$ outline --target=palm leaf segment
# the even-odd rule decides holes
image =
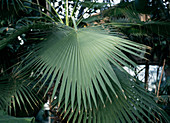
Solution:
[[[31,88],[28,86],[26,86],[28,82],[26,81],[20,80],[15,77],[12,75],[4,74],[6,75],[1,76],[0,79],[0,97],[0,110],[4,110],[10,114],[12,113],[10,112],[14,112],[15,116],[17,110],[18,112],[17,105],[21,111],[23,107],[28,115],[28,111],[26,107],[26,103],[29,104],[30,108],[32,108],[33,111],[35,109],[32,107],[38,106],[36,105],[40,102],[37,98],[33,92],[31,92]]]
[[[144,48],[144,46],[127,40],[116,37],[110,36],[104,33],[100,33],[92,28],[80,29],[77,31],[71,28],[64,29],[58,26],[56,30],[55,28],[48,37],[34,48],[34,50],[30,53],[26,59],[27,63],[20,71],[22,75],[27,77],[27,73],[34,70],[34,74],[40,79],[37,83],[41,83],[42,85],[40,89],[48,82],[48,86],[45,95],[51,87],[54,86],[54,90],[52,94],[52,100],[56,94],[57,90],[59,90],[58,103],[58,107],[62,100],[65,99],[65,111],[68,105],[68,101],[71,100],[71,106],[73,111],[75,100],[78,104],[79,111],[83,102],[85,110],[87,108],[87,104],[91,107],[93,101],[97,108],[96,96],[99,96],[103,104],[104,104],[103,96],[101,92],[102,90],[107,96],[111,103],[112,102],[111,98],[108,92],[108,87],[114,93],[115,97],[118,97],[114,87],[118,87],[121,91],[125,98],[122,87],[115,73],[110,64],[111,63],[118,67],[119,69],[123,70],[120,64],[122,64],[130,67],[127,62],[133,65],[136,65],[128,57],[124,55],[121,51],[125,51],[137,56],[139,55],[128,49],[131,49],[142,52],[141,48]],[[110,79],[115,83],[111,83]],[[40,73],[43,72],[43,75]]]
[[[153,101],[154,96],[150,94],[143,88],[139,85],[143,83],[139,81],[137,81],[127,73],[121,72],[120,70],[113,66],[113,68],[122,87],[127,97],[127,99],[124,98],[119,88],[115,87],[115,91],[116,91],[119,97],[118,99],[113,95],[110,89],[108,91],[111,97],[113,103],[109,102],[108,98],[104,98],[106,106],[107,107],[103,106],[103,105],[102,101],[98,98],[97,97],[98,107],[96,110],[95,106],[92,106],[92,110],[85,111],[82,104],[81,110],[79,113],[78,107],[75,103],[76,108],[72,112],[71,109],[71,105],[69,105],[66,112],[64,110],[64,103],[63,101],[58,111],[59,112],[60,112],[62,118],[68,122],[89,123],[93,122],[94,123],[124,123],[128,122],[129,123],[133,122],[137,123],[140,122],[144,123],[149,122],[168,122],[169,120],[168,116],[163,110],[158,107],[154,100]]]

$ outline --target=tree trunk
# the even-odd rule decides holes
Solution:
[[[149,72],[149,65],[147,60],[146,64],[145,73],[145,87],[148,91],[148,84]]]
[[[163,64],[162,70],[159,82],[157,94],[157,98],[159,95],[159,93],[161,82],[163,76],[164,68],[166,60],[167,59],[164,59]]]
[[[159,71],[160,65],[157,69],[157,73],[155,86],[155,95],[157,92],[157,84],[159,73]]]

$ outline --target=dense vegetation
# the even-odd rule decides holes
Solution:
[[[56,7],[55,0],[42,0],[41,2],[38,0],[0,0],[1,5],[0,22],[0,117],[0,122],[20,122],[34,122],[34,118],[15,118],[18,117],[36,117],[38,112],[42,107],[45,102],[49,102],[50,114],[54,122],[99,122],[103,123],[122,122],[169,122],[170,119],[167,113],[169,112],[169,66],[169,34],[170,30],[169,17],[169,5],[163,4],[163,0],[153,0],[150,2],[147,0],[123,1],[119,4],[112,7],[110,2],[103,3],[93,2],[89,0],[82,1],[76,0],[69,1],[67,0],[58,2]],[[154,83],[157,85],[154,93],[148,91],[148,66],[151,64],[156,64],[166,69],[166,84],[161,87],[161,81]],[[144,84],[135,77],[126,72],[123,67],[125,66],[134,71],[138,63],[146,65],[145,83]],[[89,14],[88,18],[84,19],[85,12]],[[100,10],[100,14],[94,14],[96,10]],[[58,5],[62,5],[62,11]]]

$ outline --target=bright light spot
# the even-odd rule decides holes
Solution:
[[[98,0],[99,3],[102,3],[104,1],[102,0]]]
[[[55,7],[57,7],[59,5],[58,2],[55,2]]]
[[[120,3],[120,0],[113,0],[114,4],[116,4]]]
[[[59,15],[59,17],[63,19],[64,17],[65,16]]]
[[[52,7],[53,5],[53,3],[51,2]]]
[[[31,77],[32,77],[34,73],[35,72],[31,72],[30,78]]]
[[[110,4],[107,4],[108,7],[110,7]]]
[[[22,41],[21,39],[20,45],[23,45],[24,43],[23,39]]]
[[[90,14],[86,13],[83,15],[83,19],[84,17],[85,19],[89,17],[89,15]]]
[[[75,2],[71,1],[69,3],[73,4]]]
[[[22,40],[20,36],[18,36],[18,40]]]
[[[99,9],[95,11],[98,13],[100,13],[100,9]]]
[[[84,10],[85,13],[88,9],[87,6]]]
[[[149,91],[152,91],[152,88],[148,88]]]
[[[50,110],[49,103],[49,99],[48,102],[44,104],[44,110]]]

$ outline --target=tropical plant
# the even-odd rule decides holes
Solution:
[[[52,102],[52,109],[57,105],[57,109],[67,121],[74,122],[132,122],[148,122],[146,121],[155,122],[159,121],[162,122],[168,122],[168,117],[166,113],[155,104],[154,97],[139,86],[140,82],[136,80],[125,71],[122,66],[126,66],[132,68],[137,65],[125,55],[125,52],[132,54],[138,57],[145,58],[136,52],[144,53],[149,47],[132,41],[115,36],[111,36],[104,28],[100,27],[77,28],[80,23],[82,18],[76,21],[74,18],[74,10],[69,18],[68,0],[65,3],[65,23],[60,17],[48,0],[46,0],[55,13],[49,11],[52,16],[48,16],[51,22],[37,22],[23,26],[22,26],[11,34],[4,36],[0,42],[1,53],[9,44],[13,44],[17,37],[23,35],[26,40],[32,44],[28,47],[23,49],[25,53],[18,55],[18,60],[11,68],[13,69],[9,73],[5,70],[4,63],[1,63],[2,67],[0,86],[0,90],[2,95],[0,99],[1,109],[8,111],[9,105],[12,101],[14,112],[16,108],[15,104],[19,105],[24,104],[23,100],[25,100],[32,106],[31,102],[37,105],[38,104],[34,94],[35,90],[38,93],[45,89],[44,94],[44,98],[51,89],[50,102]],[[48,15],[45,12],[40,12],[44,15]],[[29,6],[24,6],[27,8],[32,8]],[[69,25],[73,23],[73,28]],[[34,36],[30,34],[34,32]],[[39,11],[34,8],[31,9]],[[9,87],[12,89],[5,89]]]

